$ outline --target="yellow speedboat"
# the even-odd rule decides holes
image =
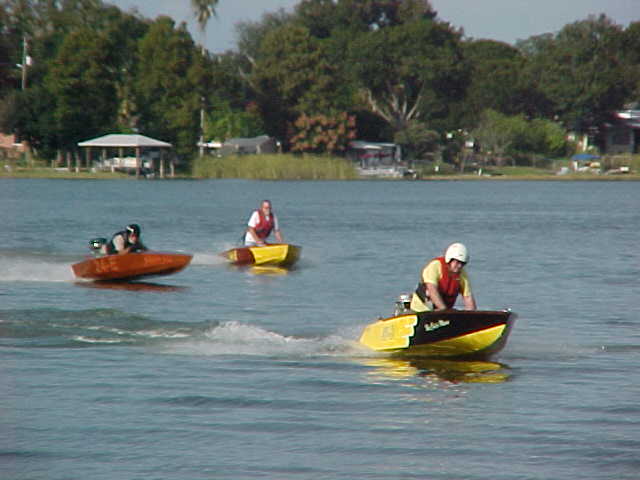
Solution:
[[[299,259],[301,247],[290,244],[268,244],[264,246],[251,246],[235,248],[224,252],[222,255],[235,265],[262,265],[291,266]]]
[[[411,356],[444,357],[456,358],[461,357],[487,357],[503,348],[516,317],[511,310],[485,311],[445,310],[439,311],[402,313],[389,318],[381,319],[365,327],[360,339],[360,343],[378,351]]]

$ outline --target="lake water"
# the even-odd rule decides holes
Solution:
[[[0,478],[13,480],[232,479],[554,479],[640,479],[640,184],[633,182],[402,182],[117,181],[1,179],[0,196]],[[356,343],[367,322],[391,314],[396,295],[413,290],[423,264],[454,241],[463,241],[472,253],[468,269],[480,309],[512,308],[519,316],[505,349],[487,362],[401,361],[368,351]],[[104,288],[74,279],[70,265],[88,255],[87,240],[99,236],[107,237],[132,221],[142,225],[144,242],[153,249],[194,253],[193,263],[184,271],[134,288]],[[234,269],[217,255],[238,242],[250,213],[264,197],[272,200],[286,240],[304,247],[298,267],[289,272]]]

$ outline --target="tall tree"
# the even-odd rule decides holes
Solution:
[[[419,20],[432,20],[437,16],[428,0],[317,0],[303,0],[296,6],[295,15],[297,20],[305,25],[310,31],[312,36],[319,38],[327,38],[335,35],[337,31],[348,31],[354,34],[377,30]]]
[[[198,23],[201,36],[201,51],[204,58],[205,55],[206,27],[211,17],[216,15],[215,7],[217,6],[219,0],[191,0],[191,3],[194,14]],[[201,91],[200,99],[199,120],[200,135],[199,139],[200,149],[199,147],[200,156],[204,155],[204,141],[205,119],[205,92]],[[199,85],[200,89],[204,91],[204,85]]]
[[[374,113],[386,120],[394,132],[407,128],[411,120],[421,120],[433,129],[434,122],[447,116],[449,104],[463,98],[468,81],[468,68],[463,58],[459,43],[460,35],[447,24],[431,20],[418,20],[406,24],[374,30],[364,34],[350,44],[349,57],[354,76],[361,88],[363,103]]]
[[[218,0],[191,0],[191,6],[195,17],[198,23],[200,31],[204,36],[208,22],[211,18],[216,16],[216,8],[219,2]],[[202,46],[204,49],[204,37],[202,40]]]
[[[107,46],[108,42],[106,38],[89,29],[80,29],[68,35],[62,45],[59,52],[46,77],[45,84],[55,99],[56,105],[54,113],[61,146],[67,150],[75,150],[77,141],[103,133],[114,124],[117,107],[114,76],[116,71],[112,52]]]
[[[192,155],[197,142],[199,118],[200,94],[194,86],[198,84],[198,71],[202,70],[202,59],[183,23],[176,29],[173,20],[168,17],[159,17],[150,26],[146,35],[140,40],[138,48],[138,59],[135,82],[136,102],[140,111],[139,129],[146,134],[173,143],[178,154],[184,156]]]
[[[552,116],[561,119],[567,128],[586,133],[606,120],[611,112],[621,107],[632,91],[634,86],[623,63],[624,57],[622,46],[622,28],[602,14],[600,17],[591,16],[584,20],[567,25],[556,35],[530,39],[518,45],[527,55],[528,61],[524,70],[525,81],[534,86],[552,103]]]
[[[270,133],[284,140],[288,137],[288,126],[302,113],[309,115],[331,112],[342,109],[336,103],[341,97],[340,93],[343,88],[339,81],[340,77],[336,68],[327,57],[325,45],[322,41],[312,36],[306,27],[292,23],[268,33],[263,40],[253,69],[250,75],[250,82],[257,94],[262,111],[271,116],[266,122],[270,129]]]
[[[517,114],[526,109],[525,104],[529,97],[520,81],[520,74],[525,62],[523,54],[516,48],[504,43],[491,40],[470,40],[463,42],[464,56],[471,69],[471,80],[464,99],[460,105],[461,113],[459,117],[460,127],[468,129],[475,127],[485,109],[491,109],[506,114]]]
[[[624,63],[627,70],[627,75],[631,80],[634,85],[634,90],[626,100],[630,103],[636,103],[640,102],[640,20],[629,24],[623,35],[622,43],[622,50],[624,57]]]

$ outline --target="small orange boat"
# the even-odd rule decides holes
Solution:
[[[169,275],[184,269],[191,261],[193,255],[148,251],[133,253],[109,255],[87,259],[71,266],[76,277],[100,281],[107,280],[111,281],[118,280],[131,280],[145,277]]]
[[[223,252],[222,255],[235,265],[268,265],[288,267],[292,265],[299,259],[301,247],[290,244],[269,244],[262,246],[249,246],[236,248]]]

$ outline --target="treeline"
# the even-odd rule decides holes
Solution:
[[[640,21],[625,28],[600,15],[570,24],[557,33],[532,37],[513,46],[496,41],[467,39],[461,30],[440,19],[427,0],[302,0],[290,14],[282,10],[264,15],[260,21],[239,24],[237,50],[214,56],[198,46],[185,27],[164,16],[151,20],[96,0],[5,0],[0,7],[0,131],[19,133],[42,158],[57,158],[64,152],[75,152],[77,142],[108,133],[136,131],[174,144],[177,155],[188,162],[196,153],[203,123],[205,140],[266,134],[279,138],[285,151],[319,154],[340,154],[352,138],[401,143],[408,158],[423,159],[442,154],[445,160],[454,161],[469,138],[474,138],[493,159],[526,163],[538,156],[556,157],[569,153],[572,147],[566,140],[567,130],[596,136],[612,112],[637,99],[640,93]]]

